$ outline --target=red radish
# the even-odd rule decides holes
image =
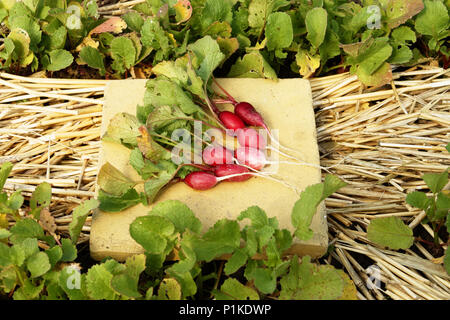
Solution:
[[[254,129],[252,128],[243,128],[245,129],[240,129],[236,130],[236,132],[239,144],[244,147],[249,147],[259,149],[265,149],[266,147],[266,142],[265,138]]]
[[[236,130],[239,129],[244,128],[246,127],[243,121],[236,115],[232,112],[228,111],[221,111],[218,116],[223,125],[228,129]]]
[[[263,168],[266,164],[267,163],[266,158],[263,152],[262,151],[255,148],[247,147],[239,147],[236,151],[236,157],[239,162],[247,166],[256,170],[259,170]]]
[[[192,172],[187,175],[184,179],[184,181],[187,185],[196,190],[205,190],[213,188],[218,182],[216,177],[213,174],[205,172],[199,171],[195,171],[197,172]]]
[[[235,105],[235,107],[234,111],[236,115],[248,125],[262,127],[267,131],[269,131],[262,117],[250,103],[246,102],[240,102]]]
[[[203,159],[206,164],[211,165],[215,165],[231,163],[233,162],[233,155],[231,151],[227,149],[222,146],[208,146],[204,149],[203,154]]]
[[[242,174],[250,171],[249,170],[249,169],[245,167],[239,165],[233,164],[221,164],[223,165],[218,165],[214,167],[214,174],[218,177],[222,177],[231,175]],[[247,175],[235,176],[231,178],[226,179],[226,181],[235,182],[240,182],[245,181],[251,178],[250,174]]]

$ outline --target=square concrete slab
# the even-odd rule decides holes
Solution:
[[[280,143],[285,146],[302,151],[302,159],[308,163],[319,165],[319,153],[317,143],[315,122],[310,85],[308,81],[300,79],[281,79],[277,82],[264,79],[218,79],[219,83],[237,100],[250,102],[261,113],[269,128],[277,129]],[[180,200],[190,207],[202,223],[204,231],[221,218],[236,219],[242,210],[254,205],[261,207],[269,217],[277,217],[281,228],[286,228],[293,232],[291,221],[291,213],[294,203],[300,198],[292,189],[271,180],[257,177],[244,182],[236,183],[221,183],[211,190],[203,191],[195,191],[183,183],[177,183],[167,188],[158,196],[157,201],[172,200]],[[135,218],[146,214],[151,210],[151,206],[138,205],[118,213],[109,213],[98,210],[93,215],[90,238],[91,256],[98,261],[108,256],[122,261],[131,255],[144,252],[142,247],[133,240],[129,234],[129,225]],[[102,123],[102,135],[104,134],[111,118],[118,112],[126,112],[135,115],[137,104],[142,104],[146,80],[120,80],[108,82],[106,89]],[[323,255],[326,251],[328,243],[326,217],[323,203],[312,220],[311,228],[314,232],[314,237],[308,241],[295,241],[289,253],[316,257]],[[320,169],[314,167],[280,163],[278,167],[277,175],[301,190],[312,184],[319,183],[321,179]],[[120,145],[103,141],[100,155],[99,168],[107,161],[120,170],[132,180],[140,180],[139,176],[128,163],[130,150]]]

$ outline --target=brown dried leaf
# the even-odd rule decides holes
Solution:
[[[390,0],[387,5],[386,11],[388,20],[387,22],[388,26],[392,29],[404,23],[411,18],[420,12],[424,9],[424,4],[422,0]]]
[[[116,33],[116,34],[120,33],[125,29],[127,28],[127,25],[125,21],[119,17],[112,17],[98,26],[92,30],[90,31],[89,35],[96,34],[104,33],[105,32],[109,32]]]
[[[43,228],[45,230],[52,234],[56,231],[57,227],[55,220],[55,218],[51,215],[50,211],[47,207],[43,207],[41,211],[39,220],[40,224]]]

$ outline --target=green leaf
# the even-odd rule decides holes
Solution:
[[[61,247],[59,246],[55,246],[44,251],[48,255],[50,264],[52,267],[53,268],[56,264],[56,263],[60,261],[63,256],[63,252]]]
[[[275,71],[265,59],[259,51],[252,51],[252,52],[245,54],[242,58],[238,58],[234,65],[232,65],[227,77],[246,78],[266,78],[276,80],[277,76]]]
[[[20,190],[16,191],[9,197],[9,198],[6,204],[9,208],[15,211],[19,209],[22,205],[24,201],[24,197],[21,195],[22,191]]]
[[[234,273],[243,266],[244,266],[247,261],[248,257],[244,249],[237,249],[230,258],[225,264],[224,270],[225,274],[229,275]]]
[[[267,39],[267,49],[271,51],[274,50],[286,48],[290,46],[292,42],[293,38],[293,29],[291,19],[287,13],[283,12],[276,12],[270,14],[268,18],[265,30],[265,35]]]
[[[255,285],[258,290],[265,294],[271,294],[275,291],[277,283],[276,278],[272,270],[268,268],[264,268],[259,267],[255,269],[254,269],[251,274],[249,274],[250,279],[253,279]]]
[[[27,263],[27,268],[30,272],[31,274],[31,278],[35,278],[39,277],[43,275],[50,270],[51,266],[49,259],[46,253],[44,252],[39,252],[28,258]]]
[[[162,168],[156,164],[155,164],[147,159],[144,158],[141,151],[137,148],[136,148],[131,151],[129,163],[138,173],[142,178],[144,180],[146,180],[153,176],[154,176],[155,173],[159,172],[163,169]]]
[[[0,240],[7,239],[12,233],[7,230],[8,229],[0,228]]]
[[[15,300],[29,300],[36,299],[42,291],[44,287],[45,283],[45,281],[41,281],[39,285],[34,285],[32,280],[30,279],[25,279],[24,282],[23,286],[19,287],[14,293],[13,298]]]
[[[30,205],[31,209],[35,209],[39,206],[43,207],[47,207],[51,204],[52,189],[50,184],[46,182],[42,182],[44,183],[39,184],[35,189],[30,200]]]
[[[328,15],[326,10],[322,8],[314,8],[309,11],[306,16],[305,22],[307,31],[307,35],[306,37],[315,48],[318,48],[323,42],[325,38],[327,27],[327,17]]]
[[[388,247],[394,250],[402,249],[406,249],[410,247],[413,243],[414,238],[412,230],[406,225],[403,222],[399,217],[392,216],[392,217],[377,218],[372,220],[369,225],[367,231],[367,236],[369,240],[374,242],[379,245]]]
[[[281,287],[280,300],[327,300],[338,299],[343,295],[344,285],[343,279],[337,270],[333,266],[325,265],[315,265],[310,262],[310,257],[308,256],[303,257],[300,265],[298,262],[298,258],[296,256],[291,260],[291,264],[289,274],[285,275],[280,281]]]
[[[61,261],[66,262],[74,261],[77,257],[77,250],[76,246],[72,243],[72,241],[66,238],[62,238],[64,239],[61,239],[61,243],[62,247],[63,255],[61,259]]]
[[[195,215],[189,207],[180,201],[176,200],[165,200],[167,201],[160,202],[154,205],[151,212],[149,212],[149,215],[152,215],[164,217],[168,219],[172,222],[175,227],[176,232],[183,233],[187,229],[188,229],[195,233],[199,233],[201,229],[201,222]]]
[[[413,44],[416,40],[416,33],[407,26],[400,26],[392,31],[391,37],[395,42],[404,44],[408,41],[412,42]]]
[[[165,30],[161,26],[159,22],[156,18],[147,18],[142,26],[140,33],[141,33],[141,41],[144,46],[152,48],[157,51],[154,57],[154,64],[160,61],[168,59],[170,52],[170,41]]]
[[[107,161],[100,169],[98,176],[98,184],[101,189],[105,192],[115,196],[120,196],[127,192],[130,189],[134,187],[136,183],[132,181],[116,168]]]
[[[139,194],[135,189],[130,189],[121,196],[116,196],[110,195],[99,189],[98,198],[99,203],[100,201],[99,209],[106,212],[119,212],[124,210],[132,206],[136,205],[140,203],[147,204],[147,199],[143,193]]]
[[[11,240],[14,243],[18,243],[22,241],[27,238],[36,238],[40,239],[44,237],[44,231],[40,225],[33,219],[29,218],[25,218],[16,222],[11,228],[10,231],[12,233]]]
[[[140,32],[141,28],[144,23],[144,19],[142,17],[138,12],[134,11],[130,11],[121,16],[122,18],[126,23],[128,28],[133,31],[138,32]]]
[[[87,273],[86,278],[86,286],[87,292],[90,298],[97,300],[114,300],[117,296],[115,292],[111,287],[111,282],[113,275],[107,268],[106,264],[105,263],[92,266]]]
[[[179,108],[182,112],[189,115],[195,112],[200,111],[200,107],[195,104],[192,100],[192,97],[187,94],[181,87],[174,82],[167,79],[161,78],[157,78],[148,80],[146,84],[147,89],[144,96],[144,102],[146,105],[150,105],[154,107],[167,106],[175,106]]]
[[[125,72],[125,70],[129,69],[135,64],[136,58],[136,50],[131,39],[125,36],[121,36],[113,39],[111,43],[111,56],[114,60],[112,65],[113,69],[121,73]]]
[[[448,182],[448,172],[447,170],[439,174],[424,174],[422,178],[433,193],[439,193],[445,186]]]
[[[67,37],[67,30],[64,26],[60,26],[60,27],[50,34],[45,34],[44,36],[48,43],[47,45],[47,49],[50,50],[63,49],[66,43]]]
[[[38,46],[41,42],[42,32],[38,23],[32,17],[22,14],[12,14],[10,11],[9,22],[10,26],[10,30],[18,29],[19,28],[25,31],[28,35],[30,39],[30,49],[33,51],[37,51]]]
[[[193,244],[192,246],[197,256],[197,260],[204,260],[208,262],[217,257],[226,253],[230,253],[239,248],[241,238],[239,224],[235,221],[225,219],[221,219],[214,224],[203,236],[202,238],[193,240]]]
[[[88,0],[90,1],[85,1],[84,4],[86,14],[88,17],[92,17],[96,19],[99,17],[98,10],[98,6],[97,1],[93,0]]]
[[[97,69],[100,71],[100,75],[104,76],[106,72],[104,63],[104,59],[102,55],[99,51],[99,50],[89,46],[84,46],[80,52],[80,56],[83,62],[87,63],[88,66],[92,68]]]
[[[111,286],[114,290],[120,294],[128,297],[137,298],[142,297],[138,290],[138,286],[139,278],[140,274],[145,270],[145,261],[146,259],[144,254],[139,254],[127,258],[125,264],[126,268],[123,272],[119,274],[114,276],[111,280]]]
[[[8,162],[6,162],[2,164],[0,168],[0,191],[2,190],[7,179],[13,167],[12,163]]]
[[[326,198],[347,184],[338,178],[332,175],[327,175],[323,183],[312,185],[308,187],[301,193],[300,198],[294,205],[291,216],[292,225],[296,228],[295,235],[302,240],[308,240],[313,236],[313,232],[309,227],[312,221],[313,217],[317,210],[318,205]]]
[[[79,205],[73,210],[72,215],[72,220],[69,225],[69,233],[73,244],[76,244],[80,234],[83,226],[85,223],[86,219],[90,212],[98,207],[100,203],[97,199],[91,199],[85,201]]]
[[[445,6],[441,1],[433,1],[425,0],[424,3],[425,8],[417,17],[415,20],[415,30],[421,34],[431,36],[435,39],[439,39],[441,34],[447,30],[449,26],[449,17],[448,10]]]
[[[380,68],[387,59],[391,56],[392,52],[392,47],[389,45],[387,37],[382,37],[380,38],[376,38],[374,39],[370,38],[362,42],[357,44],[347,45],[343,46],[345,52],[349,54],[349,57],[347,58],[347,62],[363,72],[369,75],[371,75]]]
[[[70,66],[73,62],[73,58],[72,54],[68,51],[61,49],[57,49],[49,52],[50,63],[47,67],[48,72],[49,71],[56,71],[64,69]]]
[[[259,296],[257,292],[253,289],[249,287],[244,285],[237,280],[233,278],[227,278],[221,286],[220,291],[214,292],[215,299],[218,300],[259,300]]]
[[[158,289],[158,300],[181,300],[182,296],[182,292],[180,284],[178,283],[176,279],[170,278],[166,278],[162,280]]]
[[[253,33],[257,35],[261,33],[267,21],[268,17],[271,13],[276,11],[280,8],[289,5],[289,1],[283,0],[251,0],[248,7],[248,22],[249,26],[253,29]]]
[[[425,193],[419,191],[415,191],[410,193],[409,193],[406,198],[406,202],[410,205],[417,208],[424,210],[428,208],[431,203],[431,199],[428,198]]]
[[[170,173],[166,171],[163,171],[159,173],[158,172],[157,176],[150,179],[145,182],[144,187],[147,198],[149,203],[153,203],[156,198],[161,190],[162,189],[174,178],[174,173]]]
[[[115,114],[109,123],[106,134],[103,136],[103,140],[107,141],[111,141],[115,142],[120,143],[127,147],[137,147],[137,137],[140,136],[139,128],[140,126],[139,122],[136,117],[128,113],[123,112]]]
[[[406,46],[401,45],[403,46],[395,47],[393,48],[393,52],[390,58],[389,59],[389,63],[394,64],[403,64],[408,62],[412,59],[413,55],[412,51]]]
[[[220,48],[216,40],[213,40],[210,36],[206,36],[193,43],[188,46],[188,50],[192,52],[196,56],[199,67],[196,72],[204,82],[207,82],[211,75],[213,71],[217,68],[224,58],[224,54],[220,50]]]
[[[132,238],[144,248],[147,252],[157,254],[162,253],[167,246],[168,240],[175,232],[175,226],[170,220],[164,217],[150,215],[152,216],[144,216],[136,218],[130,225],[130,234]]]

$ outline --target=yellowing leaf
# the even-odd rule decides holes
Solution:
[[[188,21],[192,15],[192,11],[193,11],[190,1],[186,0],[178,0],[178,2],[172,7],[175,9],[176,15],[175,20],[176,18],[177,24],[176,22],[177,25],[182,23]]]
[[[299,50],[297,54],[296,55],[296,62],[300,69],[300,74],[303,76],[307,77],[314,73],[317,68],[319,68],[320,64],[320,56],[318,55],[311,55],[305,50]]]
[[[123,194],[131,188],[134,187],[135,183],[129,179],[117,169],[112,165],[108,162],[101,167],[98,176],[98,184],[101,188],[101,189],[110,194],[114,195],[119,196]]]

